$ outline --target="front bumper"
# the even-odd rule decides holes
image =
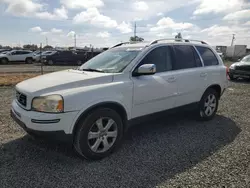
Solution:
[[[65,134],[65,132],[63,131],[39,131],[28,128],[23,122],[18,119],[16,114],[11,110],[10,113],[13,120],[22,128],[29,134],[33,136],[49,139],[53,140],[57,140],[63,142],[73,142],[73,135],[71,134]]]
[[[228,74],[231,75],[242,77],[250,77],[250,71],[238,70],[233,69],[229,69],[229,70]]]
[[[30,132],[34,131],[45,133],[45,134],[51,132],[61,132],[65,134],[65,135],[69,135],[72,134],[72,126],[74,125],[74,121],[78,113],[78,111],[64,113],[56,114],[49,113],[45,113],[30,111],[25,110],[18,105],[15,99],[12,103],[11,114],[12,118],[25,130]]]

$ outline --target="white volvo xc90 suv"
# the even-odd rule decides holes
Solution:
[[[215,116],[221,95],[227,86],[226,68],[218,54],[208,45],[202,41],[184,40],[178,41],[167,39],[162,39],[147,43],[122,43],[115,46],[95,57],[77,69],[61,71],[40,76],[24,81],[16,85],[16,98],[12,101],[11,116],[24,130],[33,135],[50,135],[57,139],[71,138],[75,150],[82,156],[89,159],[100,159],[106,157],[117,148],[121,142],[125,131],[132,120],[144,117],[148,115],[193,104],[195,104],[195,112],[200,119],[209,120]]]

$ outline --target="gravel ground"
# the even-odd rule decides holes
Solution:
[[[1,188],[10,187],[51,187],[55,188],[70,187],[171,187],[230,187],[245,188],[250,187],[250,89],[250,84],[238,83],[232,83],[230,88],[226,92],[222,98],[217,116],[211,122],[197,122],[192,118],[182,114],[178,114],[172,117],[166,117],[131,128],[125,137],[124,143],[120,150],[104,160],[96,162],[91,162],[79,159],[69,145],[34,140],[23,132],[9,117],[9,110],[12,92],[12,88],[0,88],[0,186]]]
[[[31,64],[14,64],[12,65],[0,65],[0,73],[30,73],[39,72],[41,71],[41,67],[39,65]],[[43,68],[44,72],[51,72],[63,70],[77,67],[75,66],[44,66]]]

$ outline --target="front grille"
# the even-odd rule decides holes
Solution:
[[[236,66],[235,69],[236,70],[246,71],[250,71],[250,66]]]
[[[23,106],[26,107],[27,103],[27,96],[23,94],[18,91],[16,91],[16,98],[19,103]]]

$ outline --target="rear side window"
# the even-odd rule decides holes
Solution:
[[[192,46],[184,45],[177,45],[173,46],[175,53],[175,58],[174,69],[177,70],[182,69],[186,69],[191,68],[198,67],[195,56],[193,47]]]
[[[139,66],[145,64],[155,64],[156,66],[156,71],[159,72],[163,72],[167,71],[172,70],[172,63],[171,52],[170,47],[166,46],[161,46],[163,47],[158,47],[153,50],[147,54],[145,58],[143,59],[139,65]]]
[[[196,48],[199,52],[203,60],[204,64],[204,66],[210,66],[217,65],[219,64],[218,60],[215,55],[209,48],[200,46],[196,46]]]
[[[21,54],[28,54],[32,52],[29,51],[22,51]]]

